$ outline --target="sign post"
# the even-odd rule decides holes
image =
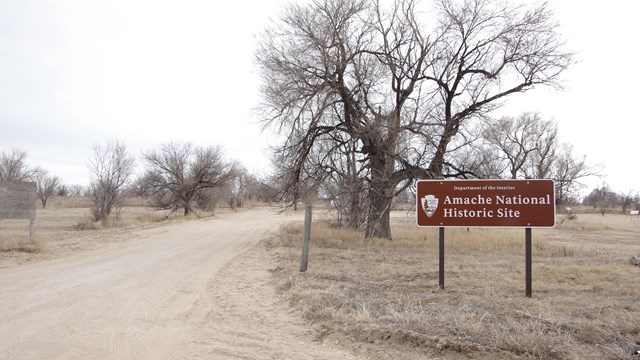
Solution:
[[[529,179],[525,180],[422,180],[417,182],[417,201],[416,222],[419,227],[439,227],[439,287],[444,289],[444,227],[508,227],[525,228],[525,292],[527,297],[532,297],[532,244],[532,227],[555,227],[555,186],[553,180],[539,179]]]
[[[525,231],[525,296],[531,298],[532,296],[532,228],[526,228]]]
[[[444,274],[445,264],[444,266],[445,260],[445,228],[440,226],[439,231],[439,285],[440,289],[444,289],[445,283]]]

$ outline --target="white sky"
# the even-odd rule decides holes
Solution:
[[[261,134],[253,110],[258,100],[258,78],[252,60],[257,36],[287,0],[218,1],[204,0],[111,0],[0,0],[0,151],[15,148],[27,151],[29,165],[40,166],[61,177],[65,183],[86,185],[88,181],[86,162],[92,155],[92,146],[113,138],[123,141],[134,156],[170,141],[188,141],[198,145],[223,145],[228,157],[239,160],[251,171],[264,172],[268,167],[269,134]],[[585,154],[590,162],[602,164],[606,182],[616,191],[640,190],[637,149],[638,127],[634,110],[640,73],[634,70],[638,58],[636,20],[638,5],[624,0],[572,2],[560,0],[550,0],[568,47],[576,53],[577,62],[565,75],[565,89],[561,92],[543,88],[512,97],[506,109],[513,116],[525,111],[540,111],[544,118],[555,119],[559,126],[561,141],[573,143],[576,155]],[[592,180],[589,185],[599,185],[603,180]]]

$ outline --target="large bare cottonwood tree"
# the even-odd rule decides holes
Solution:
[[[345,162],[354,158],[356,167],[348,175],[357,174],[366,186],[366,200],[362,212],[366,214],[365,237],[391,238],[389,219],[392,198],[417,178],[435,178],[460,175],[454,163],[447,166],[451,143],[460,148],[470,141],[466,129],[500,105],[507,96],[541,85],[558,86],[558,77],[570,64],[572,55],[564,50],[549,9],[544,5],[526,8],[492,0],[439,0],[434,3],[435,20],[423,19],[414,0],[394,0],[388,9],[375,0],[315,0],[307,5],[288,5],[279,21],[264,31],[256,56],[263,82],[261,112],[265,126],[278,130],[286,138],[277,150],[287,172],[285,187],[290,197],[297,201],[302,181],[321,181],[347,167]],[[343,159],[338,168],[335,159]]]

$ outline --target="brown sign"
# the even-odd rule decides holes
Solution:
[[[553,227],[555,223],[555,189],[553,180],[424,180],[417,182],[417,225],[427,227]]]

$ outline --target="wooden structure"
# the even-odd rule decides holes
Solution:
[[[0,181],[0,220],[5,219],[26,219],[30,220],[29,237],[30,242],[34,240],[34,226],[36,214],[36,184],[33,182],[22,182]]]

